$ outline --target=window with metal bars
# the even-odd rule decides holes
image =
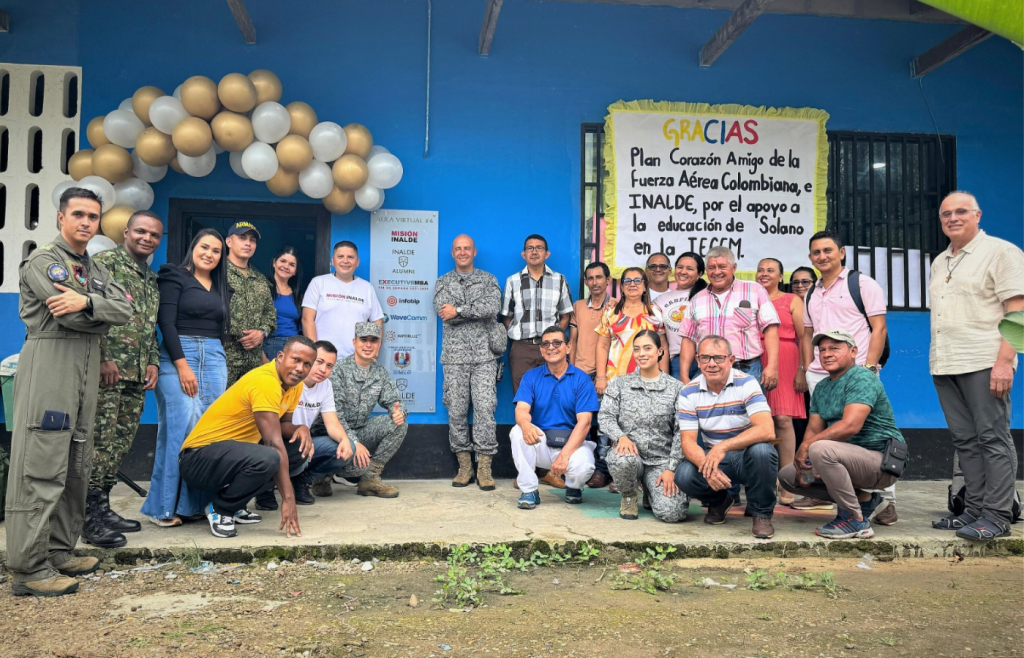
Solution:
[[[887,292],[889,310],[924,310],[928,309],[927,288],[932,259],[947,248],[948,240],[942,232],[937,212],[942,198],[956,188],[956,145],[954,136],[829,131],[828,209],[827,226],[838,232],[847,249],[847,266],[872,276]],[[603,159],[603,123],[586,123],[581,126],[582,163],[581,172],[581,258],[580,295],[585,294],[581,271],[588,263],[603,259],[604,245],[603,182],[606,175]],[[788,271],[805,263],[785,263]]]

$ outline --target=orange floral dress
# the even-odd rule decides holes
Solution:
[[[616,313],[613,306],[609,306],[604,313],[600,323],[595,329],[596,333],[611,339],[606,371],[606,376],[608,383],[620,375],[631,373],[638,369],[633,356],[633,339],[642,329],[663,333],[664,329],[664,317],[660,308],[653,306],[649,315],[645,313],[634,317],[621,312]]]

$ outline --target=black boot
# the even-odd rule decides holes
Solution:
[[[255,500],[255,506],[257,510],[270,511],[279,509],[278,503],[275,494],[275,490],[272,484],[270,488],[256,495]]]
[[[86,517],[82,532],[82,539],[87,543],[102,548],[119,548],[127,545],[127,539],[120,532],[107,528],[103,523],[97,510],[98,506],[97,502],[101,491],[89,490],[87,496]]]
[[[291,479],[296,505],[311,505],[315,503],[315,498],[311,495],[310,490],[311,478],[307,477],[306,472],[303,472]]]
[[[97,502],[97,512],[102,523],[108,528],[122,533],[137,532],[141,531],[141,523],[138,521],[124,518],[112,510],[109,505],[109,489],[100,490]]]

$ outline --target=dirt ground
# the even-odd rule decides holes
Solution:
[[[0,655],[16,657],[217,657],[304,656],[453,658],[457,656],[621,658],[660,656],[782,657],[899,656],[1024,656],[1024,565],[1020,558],[912,559],[858,566],[859,559],[792,559],[666,561],[661,573],[675,578],[669,589],[653,595],[633,589],[613,590],[620,568],[614,563],[533,567],[506,575],[505,584],[523,593],[511,596],[485,590],[482,605],[471,610],[433,603],[436,576],[448,570],[442,562],[405,562],[353,563],[274,564],[206,565],[207,573],[197,573],[182,563],[120,567],[83,581],[79,593],[55,599],[14,598],[4,584],[0,593]],[[818,583],[808,589],[791,587],[799,576],[832,572],[836,598]],[[698,584],[707,578],[736,589]],[[780,571],[790,586],[777,584]]]

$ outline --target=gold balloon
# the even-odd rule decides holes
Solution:
[[[333,178],[336,186],[342,190],[354,191],[362,187],[366,182],[368,178],[368,169],[364,160],[356,155],[349,154],[345,154],[335,161],[332,170]]]
[[[250,111],[256,106],[258,96],[256,88],[252,81],[245,75],[238,73],[230,73],[223,77],[218,84],[218,97],[225,108],[234,112],[243,113]]]
[[[373,146],[373,139],[371,133],[365,126],[355,123],[345,125],[344,130],[347,136],[348,143],[344,154],[353,154],[365,160],[369,155]]]
[[[271,101],[276,102],[280,100],[283,93],[283,89],[281,81],[277,75],[268,70],[263,69],[259,69],[251,72],[248,77],[254,85],[257,91],[257,105],[264,102]]]
[[[88,125],[86,130],[88,142],[94,149],[100,146],[111,143],[109,139],[105,135],[103,128],[103,124],[104,116],[100,116],[91,120]]]
[[[295,101],[285,106],[290,116],[291,121],[289,134],[299,135],[307,139],[311,131],[316,125],[318,121],[316,113],[311,106],[303,102]]]
[[[133,164],[131,156],[127,150],[114,144],[107,144],[96,149],[92,157],[92,165],[94,174],[101,177],[114,184],[124,181],[132,176]]]
[[[121,245],[124,241],[124,232],[131,215],[135,212],[132,207],[123,205],[118,205],[111,208],[102,215],[100,227],[103,234],[117,243]]]
[[[309,142],[304,138],[298,135],[287,135],[276,145],[276,151],[280,167],[289,172],[300,172],[307,168],[313,160],[313,154]]]
[[[94,149],[82,149],[74,154],[69,160],[67,166],[68,172],[72,179],[76,181],[88,176],[94,175],[92,160],[94,153]]]
[[[242,151],[254,141],[254,132],[250,120],[244,115],[228,111],[221,111],[211,122],[211,127],[214,140],[222,148],[230,152]]]
[[[156,167],[167,165],[176,155],[177,151],[173,145],[171,137],[161,132],[154,127],[149,127],[140,134],[136,141],[135,152],[143,163]]]
[[[197,157],[202,155],[210,149],[213,137],[210,126],[206,121],[197,117],[190,117],[177,124],[172,133],[172,141],[174,146],[180,153],[192,157]]]
[[[179,164],[177,158],[177,154],[168,164],[169,167],[177,173],[184,174],[184,172],[181,168]]]
[[[287,171],[280,167],[273,177],[266,181],[267,188],[274,194],[280,197],[285,197],[293,195],[299,188],[298,173]]]
[[[137,117],[147,126],[153,125],[149,118],[149,109],[152,102],[157,98],[166,95],[162,90],[154,86],[144,86],[137,90],[132,97],[132,108]]]
[[[182,84],[180,97],[185,110],[194,117],[199,117],[208,121],[214,117],[220,109],[220,104],[217,85],[210,78],[203,76],[194,76],[189,78]]]
[[[336,187],[326,196],[322,200],[324,205],[331,213],[336,214],[343,215],[348,213],[355,207],[356,203],[353,191],[343,190]]]

